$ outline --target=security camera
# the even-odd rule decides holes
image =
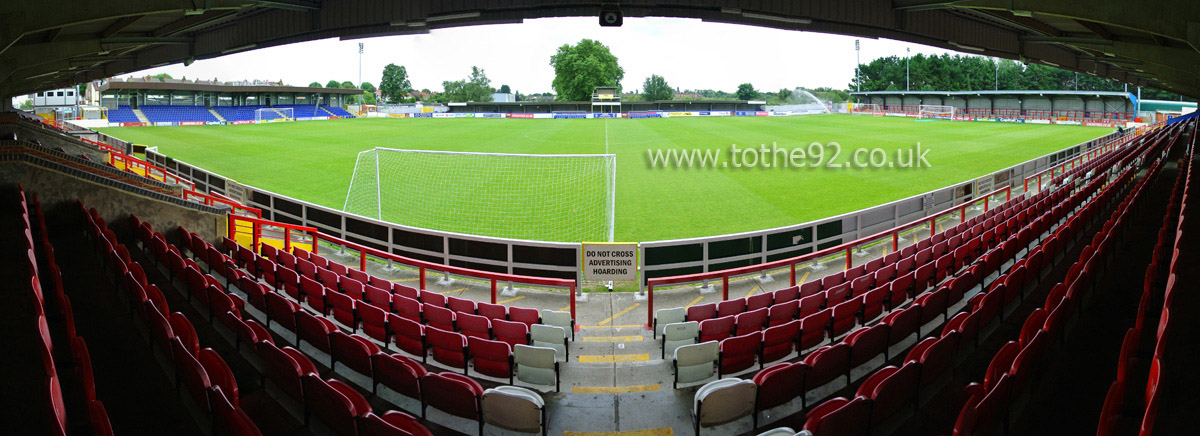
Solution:
[[[602,4],[599,16],[599,24],[603,27],[620,27],[623,23],[623,15],[619,8],[619,6],[615,4]]]

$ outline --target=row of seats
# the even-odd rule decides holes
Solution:
[[[986,324],[999,315],[999,311],[985,312],[968,305],[970,311],[957,314],[944,325],[939,335],[919,340],[902,361],[904,365],[883,367],[862,380],[853,399],[833,398],[811,409],[804,430],[812,434],[851,435],[859,434],[915,401],[919,391],[933,383],[947,370],[959,349],[968,347],[977,341],[979,320]],[[888,347],[919,333],[921,324],[920,306],[915,304],[891,314],[879,324],[857,330],[841,342],[819,348],[802,361],[775,364],[759,372],[745,388],[754,394],[745,397],[751,406],[746,414],[756,415],[790,402],[799,395],[802,399],[802,407],[806,408],[804,394],[844,377],[850,383],[850,370],[887,351]],[[991,293],[995,295],[1005,294],[998,288],[1010,285],[1020,291],[1026,284],[1024,276],[1018,282],[1003,273],[994,283]],[[950,279],[977,281],[982,278],[969,269]],[[715,389],[705,389],[718,383],[714,382],[698,392],[697,403],[699,408],[701,395],[712,396]],[[703,425],[705,410],[696,410],[696,430]],[[1012,270],[1024,270],[1025,258],[1014,263]],[[793,434],[792,429],[779,429],[782,434]],[[891,334],[901,330],[899,338]],[[949,290],[944,284],[939,290]],[[937,317],[927,321],[937,322]]]
[[[26,197],[23,187],[18,186],[20,198],[17,209],[21,217],[21,229],[10,229],[23,233],[24,269],[28,278],[21,283],[28,283],[28,295],[32,297],[36,326],[28,331],[36,331],[40,338],[39,342],[44,372],[45,393],[48,399],[49,426],[43,433],[54,435],[81,434],[112,435],[113,431],[103,404],[97,397],[91,360],[84,338],[77,335],[72,307],[69,297],[64,293],[62,275],[56,262],[53,248],[50,243],[40,203],[34,194],[31,199]],[[69,421],[65,394],[81,394],[88,419],[87,423]],[[66,341],[70,357],[62,355],[62,341],[54,341],[54,335]],[[63,391],[65,383],[73,391]],[[49,300],[44,292],[50,290]],[[68,370],[67,375],[59,370]],[[52,333],[51,323],[55,326]]]
[[[110,109],[107,114],[110,123],[136,123],[141,121],[129,105],[120,105],[115,109]]]
[[[1098,213],[1117,201],[1119,194],[1128,191],[1099,230],[1093,236],[1088,246],[1081,250],[1080,258],[1070,266],[1064,281],[1056,284],[1049,292],[1043,306],[1032,311],[1023,322],[1018,340],[1009,342],[998,351],[990,363],[981,383],[972,383],[967,386],[968,399],[961,409],[954,426],[954,434],[963,436],[987,433],[999,423],[1006,423],[1010,404],[1030,382],[1033,373],[1051,345],[1065,340],[1065,328],[1068,318],[1083,310],[1083,301],[1094,288],[1094,281],[1115,250],[1115,245],[1130,222],[1136,205],[1144,200],[1149,182],[1161,171],[1163,154],[1174,144],[1174,139],[1162,140],[1167,135],[1154,135],[1152,142],[1129,148],[1136,151],[1136,157],[1155,158],[1146,175],[1130,190],[1127,186],[1137,168],[1127,166],[1135,161],[1131,159],[1119,161],[1116,168],[1125,170],[1112,183],[1104,176],[1093,179],[1089,186],[1106,183],[1106,188],[1096,199],[1083,205],[1084,224],[1091,223]],[[1076,235],[1066,234],[1068,240],[1078,239]]]
[[[1118,372],[1106,395],[1097,430],[1097,436],[1120,434],[1124,423],[1131,421],[1140,423],[1139,434],[1148,436],[1153,431],[1160,394],[1158,385],[1163,376],[1162,365],[1166,337],[1170,330],[1171,303],[1179,284],[1179,258],[1181,254],[1188,195],[1191,184],[1198,123],[1193,122],[1191,130],[1192,143],[1184,151],[1177,178],[1171,193],[1168,206],[1146,271],[1134,326],[1126,330],[1118,357]],[[1161,265],[1168,262],[1166,269]]]
[[[1043,234],[1051,219],[1031,219],[1030,212],[1053,211],[1058,217],[1065,211],[1053,208],[1065,197],[1063,191],[1052,195],[1045,195],[1008,203],[900,251],[858,267],[776,292],[704,305],[660,310],[656,314],[655,330],[663,335],[663,356],[679,347],[700,342],[719,341],[717,353],[717,377],[749,369],[758,357],[759,368],[787,357],[795,350],[809,349],[831,338],[841,337],[857,326],[864,326],[878,319],[888,329],[885,333],[882,328],[849,334],[844,340],[870,342],[881,336],[892,346],[914,333],[916,327],[940,317],[972,287],[983,283],[1020,249],[1028,246],[1034,235]],[[691,362],[706,362],[707,349],[684,350],[685,368]],[[946,281],[946,276],[971,266],[968,276]],[[910,302],[913,309],[900,316],[892,312]],[[944,282],[943,288],[931,293],[924,292],[932,285]],[[704,379],[709,376],[701,371],[694,376]],[[693,353],[700,356],[699,361],[692,358]]]
[[[513,386],[505,386],[484,390],[477,381],[459,374],[429,372],[420,363],[399,354],[390,354],[366,337],[346,333],[323,314],[316,314],[274,292],[239,269],[233,260],[185,229],[179,229],[180,240],[193,253],[209,253],[205,258],[225,267],[217,270],[231,284],[236,284],[249,295],[261,292],[268,324],[274,322],[297,336],[294,344],[298,349],[302,340],[329,356],[329,368],[335,368],[338,364],[372,379],[372,393],[381,385],[398,393],[422,401],[421,416],[425,417],[425,407],[430,406],[455,416],[473,419],[479,423],[481,431],[484,423],[515,430],[536,432],[540,428],[544,431],[544,403],[535,392]],[[211,310],[226,311],[216,319],[236,332],[238,345],[244,344],[252,348],[262,360],[269,363],[265,375],[278,385],[291,387],[288,391],[297,399],[304,398],[303,377],[307,368],[314,366],[308,356],[289,346],[277,347],[267,327],[252,319],[249,311],[238,313],[230,309],[246,307],[235,294],[226,294],[218,280],[209,275],[199,273],[200,265],[190,258],[174,261],[179,255],[174,245],[165,245],[165,237],[150,228],[148,223],[137,223],[140,235],[149,235],[151,242],[141,241],[166,265],[186,264],[184,275],[178,275],[170,265],[167,270],[185,285],[184,289]],[[520,374],[538,384],[557,384],[558,369],[553,349],[518,345],[516,362],[506,345],[501,358],[493,349],[472,348],[476,371],[484,374],[510,377],[514,365]],[[541,365],[522,366],[525,349],[533,353],[532,358],[541,360]],[[203,280],[205,292],[197,291],[197,276]],[[223,294],[234,300],[232,304],[220,303]],[[497,414],[488,410],[514,410],[518,412]],[[255,307],[256,298],[249,298],[250,307]],[[509,372],[501,375],[501,366]]]
[[[557,377],[546,377],[546,370],[554,369],[556,360],[566,360],[574,325],[569,312],[531,309],[476,302],[396,284],[344,266],[298,248],[287,254],[263,243],[260,255],[254,255],[246,248],[226,239],[223,244],[252,273],[292,298],[284,304],[282,295],[249,283],[244,287],[251,305],[264,306],[269,321],[273,318],[287,319],[292,308],[307,307],[352,332],[360,331],[383,344],[394,342],[400,350],[426,361],[427,354],[440,364],[468,372],[468,363],[473,361],[475,370],[484,375],[512,380],[515,369],[528,368],[529,377],[515,376],[523,381],[557,385]],[[207,253],[209,260],[219,255],[218,264],[228,259],[223,253],[192,247],[196,253]],[[195,236],[189,238],[195,244],[203,243]]]
[[[1079,230],[1079,226],[1070,224],[1073,220],[1087,219],[1087,212],[1068,217],[1055,214],[1060,210],[1070,210],[1081,204],[1101,186],[1098,180],[1066,202],[1066,208],[1050,210],[1047,214],[1054,217],[1051,222],[1067,219],[1055,232],[1037,247],[1022,251],[1024,256],[1007,267],[1007,272],[1001,272],[986,291],[972,298],[967,305],[967,310],[952,317],[944,326],[940,337],[927,338],[918,343],[902,361],[904,365],[884,367],[863,379],[853,398],[833,398],[809,411],[804,429],[812,434],[862,434],[915,400],[919,391],[938,377],[950,364],[957,349],[977,344],[986,326],[1003,316],[1003,307],[1015,299],[1023,296],[1023,290],[1040,279],[1041,272],[1054,258],[1054,253],[1061,249],[1056,240]],[[831,367],[836,368],[831,377],[838,377],[845,366],[854,367],[854,348],[849,338],[842,343],[822,348],[803,362],[777,364],[759,373],[755,378],[758,388],[755,410],[764,411],[788,402],[799,393],[808,392],[810,379],[816,374],[816,383],[829,382]],[[1035,330],[1026,325],[1023,341],[1034,341]],[[834,352],[832,356],[812,357],[820,353]],[[781,434],[791,434],[792,429],[780,429]],[[1036,258],[1049,260],[1030,264]],[[881,333],[871,333],[881,339],[885,336]],[[985,264],[986,257],[974,266]]]
[[[140,109],[149,121],[154,122],[213,122],[220,121],[204,106],[162,105],[141,105]]]

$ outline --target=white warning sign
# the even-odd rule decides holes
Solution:
[[[637,277],[637,243],[592,243],[584,242],[582,246],[582,257],[583,279],[590,281],[635,281]]]

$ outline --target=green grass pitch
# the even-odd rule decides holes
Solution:
[[[341,210],[358,152],[376,147],[502,153],[577,154],[614,153],[617,157],[616,241],[645,241],[717,235],[790,225],[861,209],[964,181],[1109,133],[1111,129],[1095,127],[976,122],[918,121],[909,118],[838,115],[815,115],[787,117],[723,117],[705,118],[537,120],[501,119],[364,119],[229,126],[165,127],[132,127],[101,129],[104,133],[139,144],[158,147],[162,153],[254,186]],[[719,168],[651,168],[648,149],[721,149],[723,161],[729,162],[729,146],[803,148],[814,142],[838,142],[842,148],[838,161],[848,162],[857,148],[877,148],[906,151],[920,142],[931,168]],[[473,234],[472,228],[457,228],[449,221],[442,229]],[[555,240],[553,234],[540,239]]]

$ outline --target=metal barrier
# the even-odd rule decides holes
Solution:
[[[845,256],[845,270],[852,268],[854,252],[859,249],[883,243],[888,244],[893,252],[900,250],[899,242],[903,234],[915,235],[912,243],[916,243],[916,228],[928,225],[928,239],[937,234],[937,221],[947,218],[958,218],[960,223],[966,220],[967,209],[978,206],[985,212],[995,205],[992,199],[996,198],[1000,204],[1011,200],[1011,187],[1006,186],[989,193],[974,201],[964,203],[924,219],[915,221],[851,241],[802,255],[743,267],[701,273],[649,279],[647,285],[648,320],[646,328],[652,328],[654,312],[654,287],[674,284],[706,282],[712,280],[720,279],[723,287],[722,300],[728,300],[729,282],[731,277],[741,276],[788,268],[791,286],[797,285],[796,271],[797,265],[840,256]],[[999,197],[1003,197],[1003,201],[999,201]]]

